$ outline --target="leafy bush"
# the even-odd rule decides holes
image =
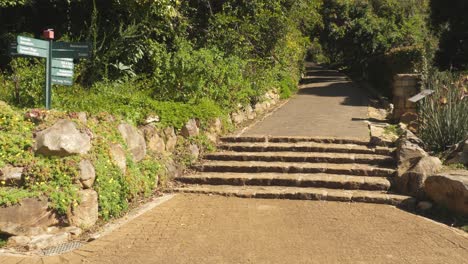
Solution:
[[[461,78],[451,73],[443,72],[436,72],[429,75],[429,77],[424,83],[424,88],[435,90],[434,94],[422,100],[419,106],[420,123],[419,134],[421,138],[431,150],[438,151],[443,151],[452,145],[468,138],[468,77]]]
[[[20,107],[38,107],[43,105],[44,101],[45,67],[41,65],[45,64],[38,59],[24,58],[15,58],[10,62],[11,71],[11,75],[4,74],[0,78],[4,79],[4,85],[0,87],[0,94],[3,100],[11,102]]]
[[[367,1],[353,0],[330,0],[323,3],[322,12],[324,28],[320,39],[323,49],[330,59],[331,63],[340,66],[344,66],[348,72],[358,78],[366,78],[376,85],[385,95],[391,95],[390,90],[393,74],[414,70],[414,65],[421,62],[421,47],[434,50],[435,42],[427,25],[428,15],[428,0],[415,1],[397,0],[371,0]]]
[[[384,95],[390,97],[392,97],[393,79],[396,74],[405,73],[412,73],[421,68],[421,65],[423,61],[424,51],[422,47],[418,46],[409,46],[407,47],[403,47],[392,49],[384,54],[369,59],[367,67],[365,71],[368,80]]]
[[[232,108],[241,99],[237,95],[250,88],[249,84],[244,78],[244,74],[245,62],[235,56],[227,56],[222,52],[214,48],[209,49],[203,48],[196,50],[187,42],[180,42],[178,50],[171,54],[170,58],[158,68],[156,69],[153,78],[152,88],[154,98],[158,100],[172,100],[187,103],[197,103],[204,99],[210,99],[216,102],[222,107]]]

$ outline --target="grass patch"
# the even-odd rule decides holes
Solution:
[[[397,125],[389,125],[384,128],[384,134],[387,135],[395,135],[399,137],[400,136],[404,133],[402,129]]]

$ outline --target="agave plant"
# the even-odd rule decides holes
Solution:
[[[468,76],[457,76],[456,74],[445,72],[440,72],[429,75],[423,83],[423,88],[434,90],[434,93],[429,97],[421,101],[419,105],[419,116],[420,120],[419,135],[426,144],[429,149],[438,152],[443,151],[455,144],[467,138],[468,138]]]

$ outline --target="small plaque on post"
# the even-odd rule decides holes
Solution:
[[[414,103],[415,103],[421,100],[427,96],[432,94],[433,92],[434,94],[434,90],[424,89],[426,90],[424,90],[410,98],[408,100]]]

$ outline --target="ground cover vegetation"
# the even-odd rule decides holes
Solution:
[[[108,145],[118,143],[125,147],[125,142],[115,128],[123,121],[139,126],[148,116],[158,115],[161,119],[157,126],[181,128],[190,118],[199,118],[202,128],[215,118],[225,118],[240,106],[253,105],[268,91],[274,89],[285,99],[294,93],[301,75],[305,55],[310,42],[309,37],[321,27],[319,8],[322,2],[313,0],[259,0],[249,1],[227,0],[220,1],[202,0],[180,1],[176,0],[100,1],[91,0],[69,1],[0,1],[0,100],[8,104],[0,104],[0,168],[7,165],[24,167],[24,182],[21,188],[0,186],[0,205],[12,205],[24,198],[47,195],[53,210],[63,215],[79,202],[77,182],[79,158],[72,156],[56,159],[33,154],[33,133],[52,125],[59,118],[71,119],[83,130],[89,129],[94,136],[92,151],[84,156],[94,164],[97,178],[93,188],[99,193],[99,213],[103,220],[119,216],[128,209],[132,202],[152,193],[156,182],[164,181],[162,156],[150,152],[145,159],[137,164],[127,156],[127,173],[123,172],[111,162]],[[94,55],[88,60],[75,61],[74,85],[70,87],[53,86],[53,111],[47,112],[45,119],[30,119],[28,113],[43,106],[44,61],[32,58],[12,58],[8,55],[9,45],[19,34],[39,38],[41,30],[54,27],[58,41],[92,42]],[[179,141],[174,160],[187,164],[191,158],[177,151],[193,141],[208,149],[212,148],[206,137],[202,136]],[[88,112],[88,120],[85,125],[75,116],[78,111]]]

